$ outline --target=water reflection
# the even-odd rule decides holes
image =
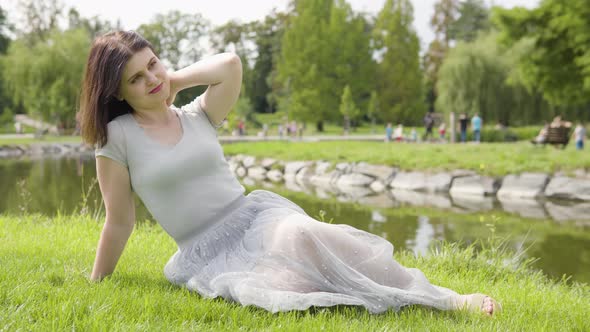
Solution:
[[[396,250],[412,250],[418,254],[427,254],[435,240],[459,241],[466,243],[491,237],[490,224],[494,224],[496,235],[510,238],[510,245],[516,250],[528,248],[527,255],[540,258],[535,264],[550,276],[559,278],[564,274],[571,275],[573,280],[590,282],[590,233],[587,228],[579,227],[586,221],[576,219],[579,214],[590,216],[590,203],[576,203],[525,201],[496,201],[490,198],[456,197],[398,190],[388,191],[378,195],[351,190],[343,195],[335,191],[305,186],[294,181],[281,185],[265,182],[261,183],[245,180],[250,189],[263,188],[278,192],[300,205],[313,217],[320,218],[320,211],[325,211],[325,221],[332,219],[334,223],[345,223],[381,236],[394,243]],[[59,211],[65,214],[81,211],[86,206],[91,212],[101,207],[101,200],[95,180],[96,175],[93,155],[55,159],[25,160],[0,160],[0,213],[18,214],[24,211],[54,215]],[[137,221],[153,220],[141,202],[137,201]]]

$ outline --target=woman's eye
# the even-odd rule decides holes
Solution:
[[[149,68],[151,68],[155,65],[156,61],[154,61],[149,64]]]

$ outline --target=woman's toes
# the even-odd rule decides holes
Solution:
[[[489,315],[493,314],[493,304],[491,300],[491,298],[487,297],[484,300],[484,305],[483,303],[484,311],[485,313]]]
[[[479,294],[475,294],[463,295],[458,300],[458,308],[465,309],[476,312],[480,312],[485,314],[489,316],[494,316],[497,312],[495,311],[500,311],[501,307],[490,297],[483,294]]]

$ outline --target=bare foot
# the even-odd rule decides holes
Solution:
[[[483,294],[475,293],[476,294],[462,295],[459,304],[458,309],[467,310],[475,312],[481,312],[487,315],[491,316],[498,313],[501,309],[501,305],[492,298],[488,296]]]

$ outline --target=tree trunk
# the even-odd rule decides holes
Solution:
[[[321,120],[316,122],[316,128],[318,132],[324,132],[324,127],[323,120],[322,122]]]

